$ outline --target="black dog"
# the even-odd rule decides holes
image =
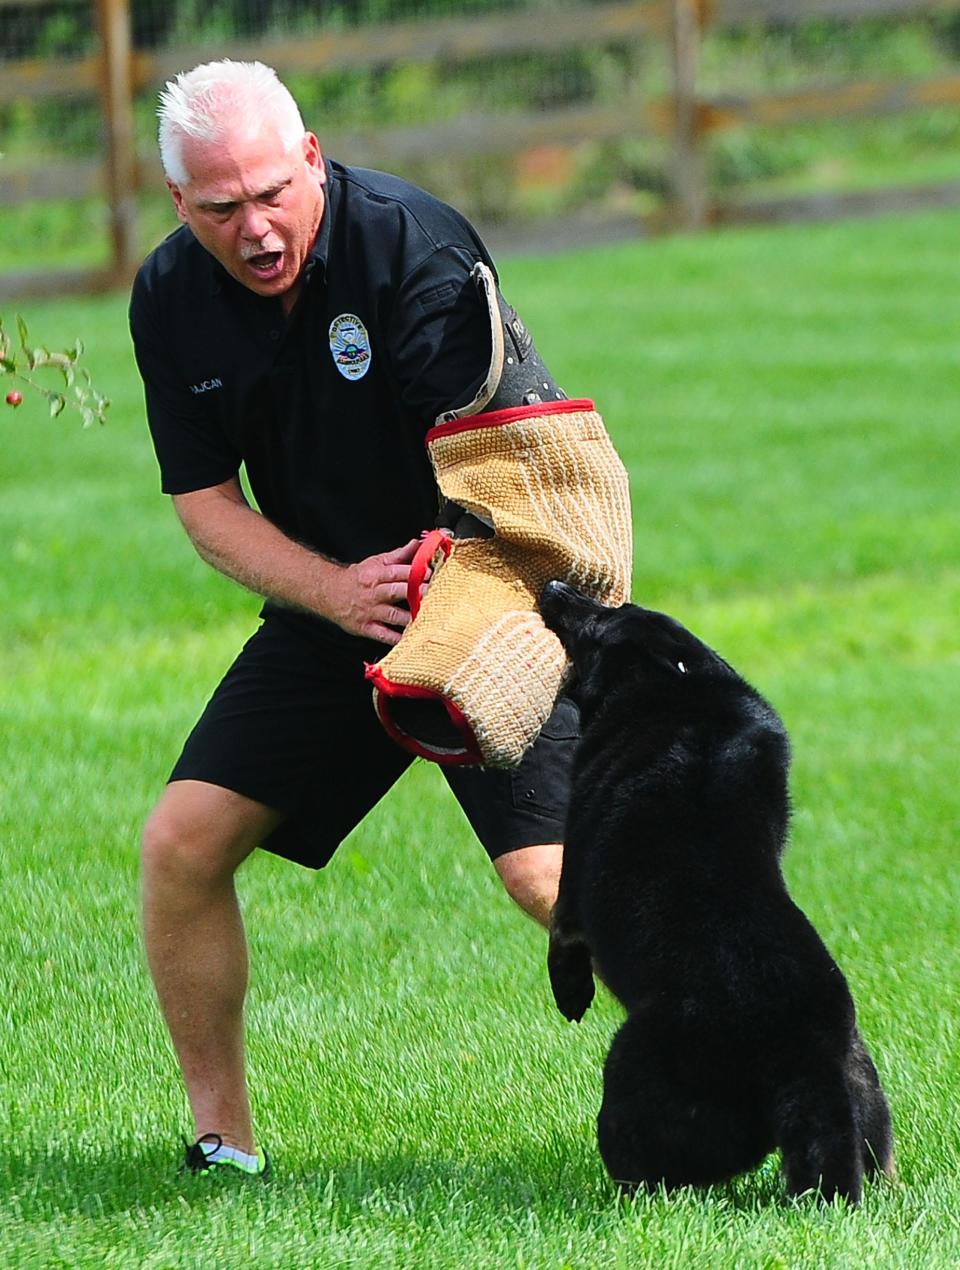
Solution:
[[[788,1191],[859,1201],[863,1174],[893,1173],[891,1119],[874,1065],[856,1028],[854,1005],[844,977],[814,929],[787,893],[779,865],[788,826],[788,739],[777,713],[730,666],[676,621],[662,614],[631,605],[608,609],[558,582],[550,582],[541,594],[541,613],[572,659],[583,734],[575,762],[559,896],[553,919],[548,964],[556,1004],[567,1019],[580,1020],[594,996],[593,967],[629,1013],[606,1058],[598,1134],[600,1152],[611,1177],[625,1189],[715,1184],[757,1165],[770,1151],[780,1147]]]

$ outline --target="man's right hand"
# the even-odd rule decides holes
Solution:
[[[419,539],[412,539],[405,545],[392,551],[371,556],[357,563],[340,567],[338,573],[325,582],[325,597],[330,610],[325,614],[345,631],[391,645],[395,645],[412,619],[407,604],[407,586],[413,559],[419,545]]]

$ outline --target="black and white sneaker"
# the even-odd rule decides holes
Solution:
[[[264,1179],[269,1175],[271,1166],[268,1154],[264,1149],[258,1149],[252,1163],[236,1158],[229,1148],[225,1147],[220,1135],[213,1133],[203,1134],[192,1145],[184,1137],[183,1142],[185,1150],[183,1171],[194,1175],[210,1172],[236,1171],[244,1175]]]

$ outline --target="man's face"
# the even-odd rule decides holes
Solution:
[[[317,138],[310,132],[286,154],[274,128],[266,125],[258,134],[230,133],[214,142],[188,138],[183,141],[182,158],[191,178],[182,186],[168,182],[179,219],[189,226],[198,240],[236,280],[261,296],[282,296],[288,307],[297,296],[300,274],[316,235],[324,205],[323,186],[325,175]]]

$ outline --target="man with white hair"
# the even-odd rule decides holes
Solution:
[[[561,397],[523,325],[498,294],[508,354],[500,380],[490,384],[491,309],[476,287],[475,267],[493,265],[476,232],[457,212],[401,179],[326,161],[287,89],[267,66],[222,61],[179,75],[160,98],[160,149],[180,228],[154,250],[139,271],[131,301],[131,328],[162,480],[189,537],[204,560],[265,599],[261,624],[219,686],[191,735],[144,830],[143,855],[144,943],[162,1011],[177,1053],[195,1121],[186,1167],[263,1173],[268,1162],[254,1135],[246,1085],[243,1028],[248,954],[232,875],[258,846],[319,869],[412,760],[378,725],[363,670],[398,642],[411,617],[405,599],[419,533],[437,518],[438,492],[424,443],[425,431],[441,413],[481,400],[492,409]],[[525,911],[546,925],[556,895],[569,764],[577,733],[576,709],[564,700],[516,771],[451,768],[444,773],[509,893]],[[258,509],[248,504],[238,477],[244,466]]]

